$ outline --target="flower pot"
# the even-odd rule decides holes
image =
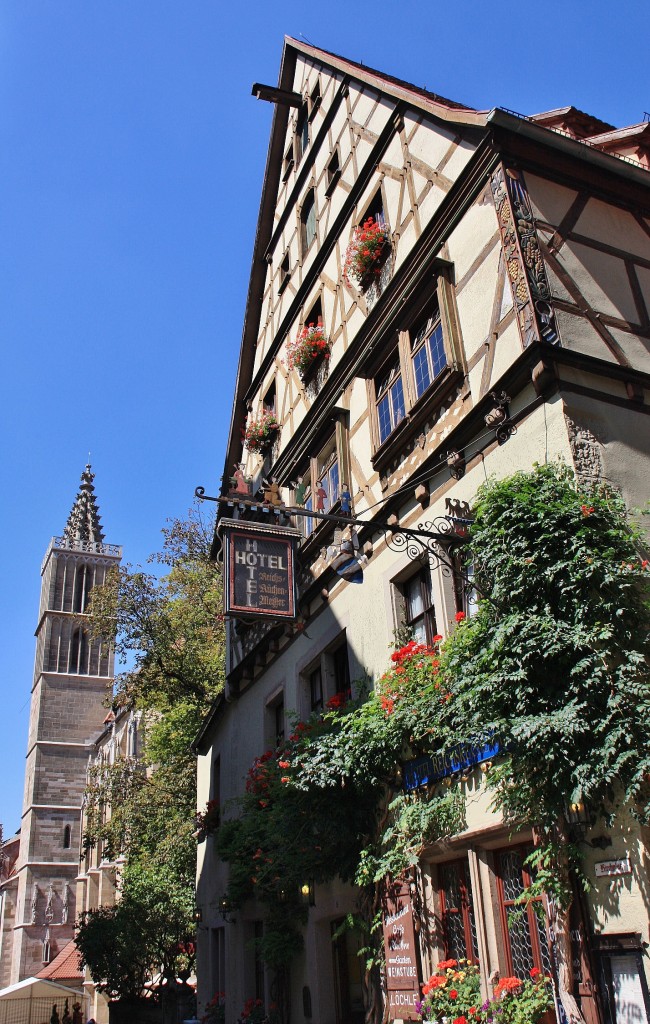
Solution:
[[[305,368],[298,371],[301,380],[303,384],[307,384],[316,377],[319,369],[325,362],[324,354],[320,354],[312,359],[305,367]]]
[[[266,435],[260,436],[248,436],[248,431],[244,437],[244,443],[250,452],[263,454],[269,451],[273,446],[280,432],[280,424],[267,427]]]

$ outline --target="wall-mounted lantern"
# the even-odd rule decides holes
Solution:
[[[596,836],[590,840],[586,840],[587,833],[597,820],[584,797],[580,796],[568,806],[565,812],[565,816],[570,828],[570,832],[575,840],[591,847],[603,850],[612,845],[612,838],[607,835]]]
[[[313,879],[309,879],[301,884],[300,893],[302,901],[309,906],[315,906],[315,884]]]

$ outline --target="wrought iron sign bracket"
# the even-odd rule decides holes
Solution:
[[[444,576],[459,578],[467,592],[475,590],[474,581],[468,578],[454,559],[455,552],[468,541],[472,517],[449,514],[422,521],[416,528],[401,527],[395,515],[386,521],[366,520],[351,515],[324,513],[297,506],[288,506],[238,498],[231,495],[212,496],[205,494],[205,488],[198,486],[195,490],[195,497],[203,501],[210,501],[243,513],[247,511],[261,514],[262,518],[275,519],[279,526],[289,526],[291,517],[298,516],[332,523],[342,529],[346,527],[364,528],[384,533],[387,546],[396,553],[405,554],[412,561],[419,561],[423,566],[428,564],[431,569],[439,568]]]

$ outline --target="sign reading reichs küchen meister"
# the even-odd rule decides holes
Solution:
[[[415,934],[412,899],[408,883],[394,882],[383,896],[382,919],[386,965],[386,984],[388,995],[388,1019],[415,1020],[420,1018],[415,1006],[420,997],[419,965]]]
[[[296,606],[295,557],[297,542],[301,535],[297,530],[269,526],[262,524],[232,520],[221,520],[220,527],[224,546],[225,590],[225,614],[244,617],[268,617],[294,621],[297,617]]]

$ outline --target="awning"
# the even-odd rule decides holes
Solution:
[[[83,1004],[83,992],[45,979],[33,977],[0,990],[0,1024],[49,1024],[52,1008],[56,1002],[60,1018],[67,998],[70,1012],[75,1001]]]

